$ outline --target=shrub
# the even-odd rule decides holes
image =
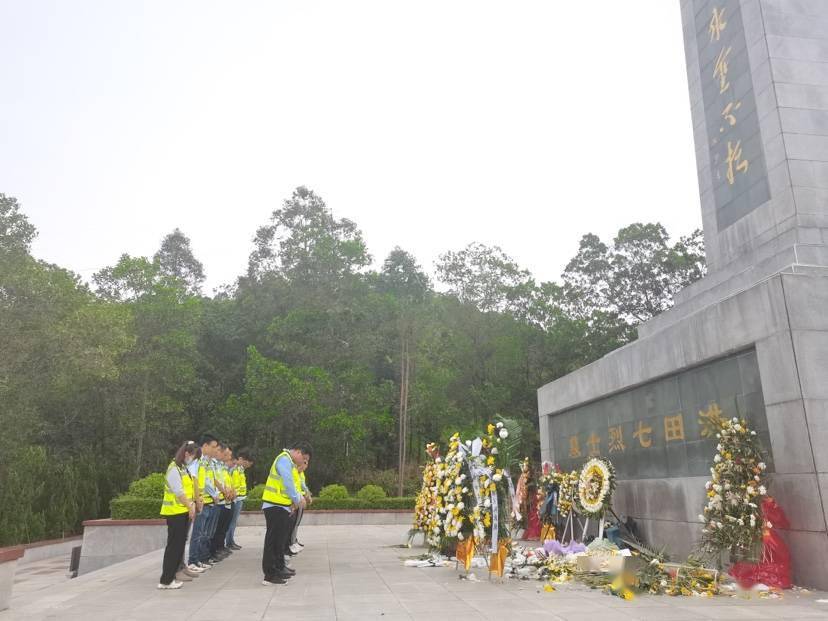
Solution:
[[[156,498],[145,498],[123,495],[113,499],[110,503],[111,519],[116,520],[141,519],[159,519],[162,499],[160,496]]]
[[[265,484],[259,484],[254,487],[248,491],[247,499],[256,499],[261,500],[265,488]]]
[[[315,499],[313,503],[309,506],[308,510],[401,510],[413,510],[416,498],[412,497],[390,498],[385,497],[373,500],[369,500],[357,498],[327,499]]]
[[[249,497],[244,500],[243,507],[243,511],[260,511],[262,507],[262,502],[263,502],[261,498],[253,498]]]
[[[137,498],[159,499],[159,503],[163,497],[165,482],[165,475],[162,473],[153,473],[141,479],[136,480],[130,484],[125,496]]]
[[[348,489],[344,486],[339,484],[331,484],[322,488],[319,494],[319,499],[331,500],[346,499],[349,497]]]
[[[398,473],[396,469],[359,468],[346,472],[337,473],[337,480],[348,488],[357,490],[368,484],[378,485],[383,488],[388,496],[396,496],[398,492]],[[411,464],[407,467],[403,490],[404,495],[415,495],[419,492],[422,482],[422,472],[415,464]]]
[[[360,489],[357,493],[357,498],[370,501],[386,498],[387,494],[383,488],[377,485],[367,484]]]

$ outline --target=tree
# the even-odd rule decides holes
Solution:
[[[151,261],[145,257],[133,257],[124,254],[115,266],[103,269],[92,277],[101,297],[112,302],[126,305],[131,315],[136,343],[124,356],[121,367],[121,388],[127,397],[128,408],[135,420],[135,453],[134,470],[136,478],[147,464],[145,441],[158,437],[150,431],[186,428],[186,422],[175,417],[183,412],[190,391],[196,381],[195,373],[198,362],[197,340],[201,311],[200,300],[188,294],[187,285],[178,278],[162,273],[159,261]],[[162,455],[169,451],[169,446],[165,443],[152,445]],[[153,455],[149,463],[156,461]]]
[[[415,329],[416,306],[421,306],[431,292],[429,278],[423,273],[414,256],[396,246],[385,260],[380,278],[380,290],[390,294],[398,301],[400,356],[400,374],[399,378],[400,394],[398,414],[399,425],[398,434],[398,495],[402,496],[406,470],[409,415],[409,400],[411,381],[412,344],[416,350],[414,333]]]
[[[187,292],[191,295],[200,295],[205,276],[202,263],[195,258],[190,245],[190,239],[177,228],[165,237],[160,248],[153,259],[158,265],[159,272],[167,276],[175,277],[185,284]]]
[[[510,312],[519,316],[525,316],[527,305],[535,290],[535,282],[528,270],[520,268],[513,259],[496,246],[492,247],[477,243],[472,243],[460,251],[451,251],[441,255],[436,267],[439,279],[449,287],[449,293],[455,296],[463,302],[474,304],[481,312]]]
[[[249,259],[248,278],[260,277],[269,272],[275,272],[292,281],[321,282],[332,282],[343,276],[356,273],[370,264],[371,259],[359,230],[352,221],[345,219],[335,219],[323,200],[311,190],[300,185],[293,193],[292,198],[285,200],[282,208],[273,212],[269,224],[259,228],[254,239],[255,248]]]
[[[28,253],[32,242],[37,233],[35,228],[21,211],[16,198],[0,193],[0,252],[14,251]]]
[[[674,295],[681,289],[702,277],[706,271],[701,234],[698,230],[671,246],[667,232],[661,224],[645,224],[635,223],[619,230],[610,248],[592,233],[582,238],[578,253],[567,266],[563,278],[569,309],[578,316],[588,319],[595,311],[616,316],[630,327],[643,322],[671,307]]]

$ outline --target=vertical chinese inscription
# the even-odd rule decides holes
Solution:
[[[696,19],[696,35],[701,76],[702,103],[704,108],[718,230],[723,230],[758,207],[770,198],[766,167],[741,11],[739,0],[693,0]]]

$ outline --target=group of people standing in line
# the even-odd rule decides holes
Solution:
[[[253,465],[251,454],[244,448],[236,452],[210,434],[204,434],[199,444],[193,441],[186,442],[178,449],[166,472],[164,493],[160,515],[167,521],[167,540],[158,589],[180,589],[184,582],[193,580],[241,548],[234,539],[237,521],[247,494],[247,481],[245,471]],[[304,479],[311,455],[310,446],[298,444],[279,453],[271,466],[262,498],[262,506],[267,526],[262,557],[263,585],[284,584],[296,573],[286,563],[285,556],[294,556],[304,548],[297,538],[297,531],[305,508],[313,499]],[[192,524],[189,551],[185,559],[187,535]]]

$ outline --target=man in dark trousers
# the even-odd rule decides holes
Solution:
[[[217,524],[210,544],[211,558],[221,561],[233,552],[225,547],[226,534],[233,515],[233,502],[235,494],[230,473],[230,466],[233,460],[231,447],[220,444],[219,463],[216,473],[216,485],[220,491],[217,506],[219,513]]]
[[[262,497],[262,505],[267,527],[262,554],[263,585],[283,584],[296,573],[285,565],[285,548],[292,529],[292,513],[305,507],[305,499],[302,493],[301,481],[297,464],[302,463],[311,456],[311,449],[307,444],[297,443],[288,449],[284,449],[276,458],[271,467]]]

